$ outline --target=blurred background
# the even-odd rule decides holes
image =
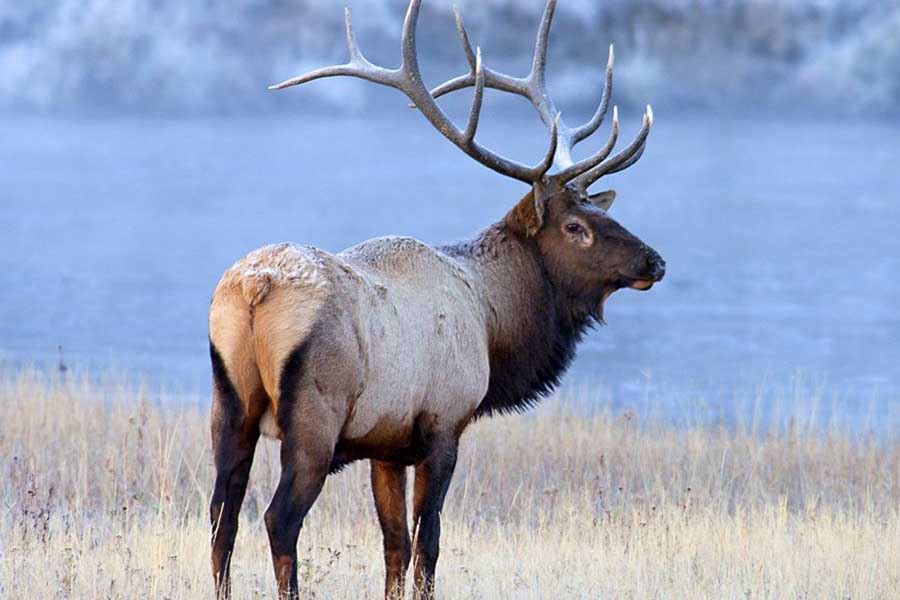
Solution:
[[[356,80],[326,80],[276,93],[265,86],[313,68],[346,60],[342,3],[324,0],[203,2],[164,0],[65,0],[33,2],[0,1],[0,369],[13,370],[29,364],[55,369],[61,358],[68,368],[120,373],[200,399],[209,392],[205,311],[219,275],[239,257],[264,244],[288,240],[336,251],[372,236],[402,233],[435,244],[469,237],[499,218],[527,189],[479,166],[436,133],[399,93]],[[652,103],[657,118],[646,154],[636,166],[595,184],[620,192],[612,215],[661,253],[670,265],[666,280],[649,293],[619,292],[607,303],[607,326],[597,329],[583,345],[563,388],[574,402],[694,421],[775,420],[786,414],[842,423],[860,431],[895,430],[900,423],[900,118],[900,2],[885,0],[560,0],[550,42],[549,85],[569,124],[588,118],[599,99],[608,43],[616,43],[615,101],[619,106],[624,140],[637,132],[644,103]],[[459,9],[488,66],[517,75],[526,74],[543,0],[458,0]],[[526,102],[489,91],[478,139],[521,162],[534,162],[545,150],[547,134]],[[419,52],[426,80],[433,85],[468,69],[456,36],[450,0],[425,0],[420,20]],[[349,0],[360,45],[372,62],[395,67],[406,0]],[[458,123],[465,117],[471,90],[440,101]],[[605,140],[608,124],[579,150],[585,156]]]

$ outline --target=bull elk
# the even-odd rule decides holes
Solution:
[[[213,574],[218,596],[229,595],[229,568],[240,511],[258,438],[262,434],[280,439],[281,477],[265,518],[279,594],[290,598],[298,594],[296,545],[301,526],[329,474],[355,460],[370,459],[374,501],[383,535],[386,575],[385,596],[402,595],[405,575],[414,554],[415,596],[432,598],[441,527],[440,514],[456,462],[459,438],[470,422],[480,416],[524,410],[554,388],[573,357],[576,344],[591,325],[602,320],[604,301],[622,287],[646,290],[662,279],[666,265],[659,255],[606,214],[616,193],[587,194],[588,187],[602,176],[626,169],[641,157],[653,120],[649,105],[636,140],[611,157],[618,134],[617,109],[613,109],[610,137],[597,153],[574,163],[571,149],[597,130],[608,112],[612,82],[613,52],[610,46],[603,97],[593,117],[578,128],[566,126],[545,87],[545,67],[548,37],[556,2],[549,0],[539,25],[531,70],[525,78],[512,77],[483,66],[480,49],[473,49],[457,12],[457,26],[470,71],[429,91],[422,79],[417,58],[416,29],[421,0],[411,0],[403,24],[401,67],[387,70],[366,60],[355,41],[348,11],[345,23],[350,62],[316,70],[271,87],[281,89],[326,77],[352,76],[400,90],[441,134],[485,167],[531,185],[530,191],[500,220],[469,241],[435,248],[407,237],[378,237],[334,255],[313,247],[279,244],[258,249],[233,265],[222,277],[213,296],[209,317],[213,386],[211,423],[216,479],[211,504]],[[485,87],[528,98],[550,132],[549,148],[538,164],[528,166],[500,156],[475,140]],[[435,97],[474,86],[471,111],[465,128],[457,128],[435,102]],[[415,465],[413,516],[415,547],[411,548],[405,504],[406,466]]]

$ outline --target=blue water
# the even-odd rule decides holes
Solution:
[[[430,129],[419,116],[397,107],[376,118],[314,115],[303,117],[84,120],[5,118],[0,130],[0,366],[55,365],[60,344],[66,363],[96,372],[109,369],[200,396],[209,392],[205,312],[218,276],[236,259],[260,245],[288,240],[336,251],[374,235],[405,234],[435,243],[466,238],[500,217],[526,189],[475,164]],[[618,409],[704,419],[774,419],[786,414],[828,423],[832,418],[863,430],[900,426],[900,149],[897,122],[832,122],[658,115],[648,152],[637,166],[606,181],[620,193],[612,215],[665,256],[670,269],[664,282],[647,293],[623,291],[609,299],[607,324],[587,339],[564,385],[576,403],[596,398]],[[533,116],[513,110],[503,118],[484,119],[481,140],[529,163],[544,150],[545,136]],[[639,115],[623,114],[624,137],[633,133]]]

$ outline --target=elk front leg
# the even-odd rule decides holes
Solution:
[[[434,576],[439,553],[439,541],[441,529],[441,511],[455,467],[457,456],[458,442],[456,438],[436,442],[425,459],[416,467],[414,491],[415,551],[415,595],[417,599],[427,600],[434,597]]]
[[[406,469],[404,465],[371,460],[371,482],[376,509],[383,536],[386,578],[385,585],[385,599],[404,598],[405,578],[411,556],[410,541],[406,513]]]

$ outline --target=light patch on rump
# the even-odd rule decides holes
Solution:
[[[261,384],[277,411],[280,369],[290,351],[305,339],[317,317],[319,309],[333,289],[333,258],[320,249],[284,243],[259,248],[235,263],[222,277],[215,291],[210,313],[210,337],[218,347],[225,346],[226,364],[229,372],[249,373]],[[246,385],[240,392],[243,398],[253,390]]]
[[[222,277],[218,287],[238,287],[249,307],[254,308],[261,303],[273,288],[281,286],[306,287],[323,291],[329,287],[329,282],[325,260],[320,250],[306,246],[299,246],[288,243],[281,243],[267,246],[254,251],[234,264]]]

